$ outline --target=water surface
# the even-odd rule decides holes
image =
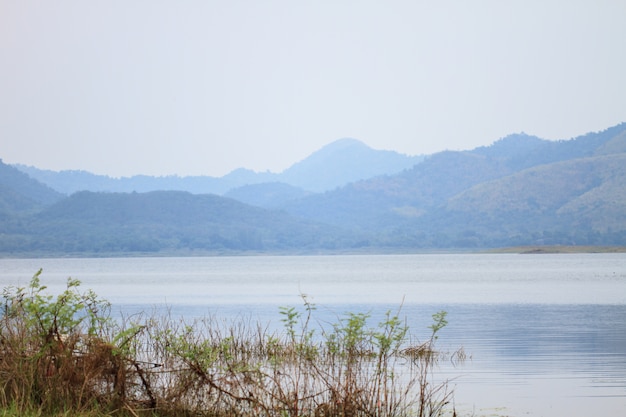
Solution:
[[[371,313],[373,325],[388,310],[401,310],[417,337],[427,338],[431,314],[440,310],[448,310],[449,325],[441,331],[439,348],[450,351],[462,346],[470,358],[461,367],[442,362],[438,376],[450,379],[450,385],[455,388],[457,407],[467,414],[525,416],[620,416],[626,408],[626,254],[560,254],[524,255],[502,254],[435,254],[422,255],[284,256],[169,258],[33,259],[0,259],[0,285],[27,285],[34,272],[43,267],[42,281],[53,291],[61,291],[68,276],[75,277],[126,314],[160,308],[189,319],[211,313],[233,318],[247,317],[280,326],[279,306],[302,306],[301,293],[317,305],[316,314],[323,320],[334,320],[347,311]]]

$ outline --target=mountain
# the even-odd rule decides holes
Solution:
[[[466,151],[445,151],[428,156],[423,161],[395,174],[380,175],[352,182],[317,194],[274,179],[291,174],[294,183],[299,175],[312,186],[314,179],[306,179],[305,172],[314,175],[321,161],[343,161],[347,155],[357,155],[362,145],[351,140],[341,140],[315,154],[281,174],[265,173],[263,182],[233,188],[223,196],[176,191],[130,192],[79,192],[67,197],[53,191],[12,167],[0,164],[0,254],[60,254],[97,255],[149,253],[164,254],[267,252],[294,253],[340,250],[401,251],[439,248],[486,248],[536,244],[626,245],[626,122],[600,132],[590,133],[569,140],[549,141],[524,134],[509,135],[488,146]],[[257,174],[246,169],[230,173],[229,182],[253,181]]]
[[[626,244],[626,153],[575,159],[533,167],[506,177],[476,185],[448,200],[442,208],[426,218],[430,228],[442,233],[458,231],[460,225],[464,224],[463,231],[467,236],[480,236],[483,241],[488,241],[492,246],[535,243],[548,244]]]
[[[15,167],[41,183],[45,184],[61,193],[68,195],[80,191],[109,192],[145,192],[165,190],[173,190],[184,191],[199,194],[211,193],[216,194],[221,194],[229,189],[239,184],[226,178],[219,179],[207,176],[190,176],[186,177],[172,176],[166,176],[156,177],[144,175],[138,175],[130,177],[115,178],[102,175],[97,175],[83,170],[66,170],[60,171],[42,170],[34,167],[16,164]]]
[[[403,155],[393,151],[373,150],[362,142],[355,139],[345,138],[334,142],[314,153],[304,160],[291,166],[278,177],[279,181],[313,192],[324,192],[352,182],[379,176],[396,174],[421,162],[425,157]]]
[[[620,197],[626,188],[624,153],[626,138],[626,123],[602,131],[563,141],[547,141],[525,135],[510,135],[489,146],[461,152],[446,151],[427,157],[425,161],[395,176],[381,177],[352,183],[333,191],[288,202],[282,208],[292,215],[370,233],[371,243],[380,246],[439,247],[496,246],[513,244],[531,244],[548,241],[543,236],[559,236],[549,241],[559,243],[585,242],[599,244],[605,241],[626,244],[626,220],[621,213],[626,213],[626,201]],[[540,207],[533,210],[519,209],[523,201]],[[540,198],[548,199],[563,196],[553,204],[542,204]],[[520,203],[509,207],[514,201]]]
[[[443,203],[449,198],[473,185],[509,174],[513,171],[502,161],[474,153],[446,151],[432,155],[412,169],[393,176],[376,178],[353,183],[336,190],[286,203],[282,208],[293,215],[337,225],[365,230],[383,230],[395,225],[406,217],[419,216]]]
[[[338,242],[346,237],[336,228],[296,219],[277,211],[270,211],[250,206],[231,199],[212,195],[197,195],[176,191],[160,191],[145,193],[98,193],[83,191],[74,194],[46,208],[35,215],[20,229],[0,239],[0,252],[26,252],[102,254],[123,253],[193,252],[197,251],[226,252],[300,250],[324,248],[324,241],[332,240]]]
[[[0,213],[11,213],[28,211],[36,209],[45,205],[53,203],[63,198],[63,195],[31,178],[26,174],[11,166],[4,164],[0,159]]]
[[[515,171],[534,166],[579,158],[590,157],[598,154],[619,152],[620,140],[626,129],[626,124],[623,123],[600,132],[589,133],[569,140],[549,141],[522,134],[510,135],[496,142],[490,146],[477,148],[471,152],[506,160],[508,165]]]
[[[215,194],[222,195],[233,189],[248,185],[281,182],[311,192],[322,192],[358,180],[386,174],[394,174],[408,168],[421,161],[424,157],[408,156],[391,151],[375,150],[355,139],[340,139],[324,147],[281,173],[257,172],[242,168],[237,169],[222,177],[218,178],[207,176],[189,176],[185,177],[173,176],[156,177],[140,175],[130,177],[114,178],[82,171],[59,171],[41,170],[37,168],[18,164],[14,166],[37,180],[66,195],[79,191],[134,192],[145,192],[161,190],[170,190],[185,191],[196,194]],[[255,198],[244,195],[245,189],[235,193],[245,201]]]

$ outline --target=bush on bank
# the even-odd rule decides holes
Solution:
[[[80,292],[80,281],[68,278],[66,290],[56,296],[47,294],[38,270],[27,288],[9,287],[3,290],[3,308],[0,323],[0,416],[74,416],[120,415],[125,416],[180,416],[355,417],[438,416],[450,411],[452,394],[445,382],[435,382],[433,371],[439,356],[435,348],[438,332],[447,324],[445,311],[434,314],[430,337],[423,343],[416,342],[397,313],[388,312],[383,320],[374,327],[367,326],[368,313],[350,313],[328,326],[313,326],[315,307],[303,296],[304,308],[280,307],[284,331],[271,332],[262,323],[244,322],[227,323],[211,318],[187,322],[166,317],[136,317],[132,320],[111,318],[109,303],[90,291]],[[462,359],[462,352],[456,352],[452,358]]]

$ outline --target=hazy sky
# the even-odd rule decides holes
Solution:
[[[148,175],[223,175],[237,167],[279,172],[327,144],[342,137],[354,137],[377,149],[389,149],[408,154],[428,154],[447,149],[470,149],[521,131],[548,139],[564,139],[626,122],[626,0],[459,1],[225,0],[109,0],[105,1],[63,0],[48,1],[0,0],[0,157],[6,163],[22,163],[48,169],[82,169],[111,176]]]

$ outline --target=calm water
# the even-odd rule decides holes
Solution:
[[[0,259],[0,285],[27,285],[34,272],[43,267],[42,281],[53,291],[61,291],[68,276],[82,280],[83,287],[93,289],[125,314],[162,308],[190,319],[211,313],[231,318],[244,317],[280,324],[277,306],[301,306],[300,294],[305,294],[316,304],[319,317],[331,320],[346,312],[370,312],[374,319],[402,304],[402,313],[418,337],[427,337],[431,314],[442,309],[448,311],[449,324],[440,334],[439,345],[442,350],[453,350],[462,346],[471,359],[456,367],[444,362],[438,373],[454,386],[457,408],[477,416],[499,415],[518,416],[623,416],[626,409],[626,254],[538,255],[435,255],[233,257],[194,258],[48,259]]]

